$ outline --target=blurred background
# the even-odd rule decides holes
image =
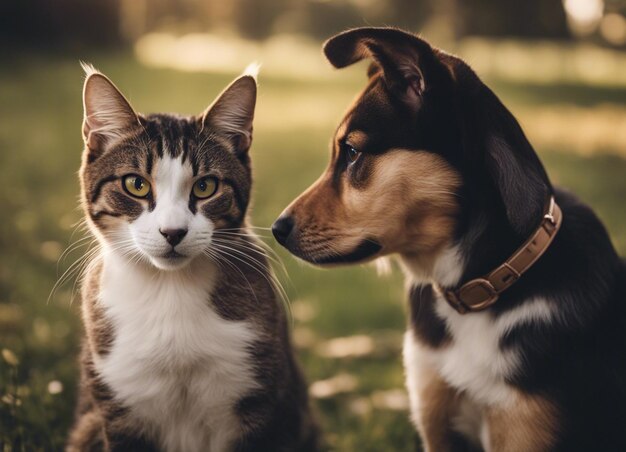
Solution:
[[[350,26],[393,25],[419,32],[431,42],[465,58],[517,116],[544,161],[554,182],[573,190],[594,207],[607,226],[620,253],[626,255],[626,93],[626,0],[337,0],[5,0],[0,3],[0,309],[0,451],[61,450],[73,413],[81,326],[75,280],[88,242],[76,227],[82,213],[77,208],[78,170],[82,145],[80,133],[82,72],[78,60],[89,61],[112,78],[140,112],[166,111],[190,114],[202,111],[217,93],[252,60],[263,63],[252,153],[255,177],[254,204],[250,214],[255,225],[267,228],[284,207],[319,175],[327,163],[329,139],[344,109],[366,81],[364,65],[333,72],[319,51],[322,40]],[[408,421],[401,358],[401,338],[406,320],[402,277],[397,269],[381,279],[371,267],[323,271],[296,263],[265,234],[264,240],[282,256],[290,277],[280,275],[291,300],[294,322],[294,338],[311,385],[311,392],[333,451],[410,451],[420,443]]]

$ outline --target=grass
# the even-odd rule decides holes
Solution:
[[[72,303],[73,283],[66,284],[47,302],[50,291],[61,272],[80,254],[79,250],[57,265],[59,253],[71,243],[72,227],[82,216],[76,208],[78,185],[76,174],[80,159],[81,87],[82,75],[76,60],[80,57],[93,62],[115,80],[139,111],[201,112],[232,77],[142,68],[129,54],[110,53],[71,57],[28,55],[0,64],[0,195],[0,349],[7,350],[0,359],[0,450],[61,450],[73,414],[80,333],[78,302]],[[403,285],[399,271],[380,279],[370,267],[320,271],[297,263],[268,239],[286,264],[291,281],[284,281],[294,307],[294,328],[301,359],[310,383],[348,373],[351,384],[344,391],[315,401],[332,449],[343,451],[415,450],[419,441],[409,422],[397,391],[404,387],[399,341],[405,324]],[[290,79],[262,77],[252,155],[255,179],[252,219],[257,226],[269,226],[282,209],[317,177],[326,166],[328,142],[336,121],[365,78],[360,67],[325,81],[295,81]],[[592,205],[605,222],[620,253],[626,253],[626,212],[621,201],[626,189],[626,159],[599,151],[588,157],[546,149],[538,149],[555,182],[570,188]],[[593,88],[574,85],[548,87],[495,81],[494,89],[513,110],[573,101],[584,106],[626,101],[626,90]],[[321,352],[332,338],[358,335],[372,338],[374,348],[361,356],[329,357]]]

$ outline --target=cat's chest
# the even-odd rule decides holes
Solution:
[[[211,306],[210,299],[214,282],[210,274],[184,278],[165,278],[151,277],[126,269],[104,268],[101,283],[100,300],[113,327],[114,339],[109,353],[96,361],[96,366],[103,379],[114,393],[149,430],[153,428],[166,450],[200,450],[213,443],[215,450],[221,450],[237,435],[238,425],[233,406],[256,386],[250,349],[256,337],[252,325],[244,321],[233,322],[221,318]]]

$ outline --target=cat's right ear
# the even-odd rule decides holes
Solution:
[[[235,153],[240,157],[246,155],[251,145],[254,114],[257,94],[257,84],[256,79],[259,66],[254,64],[248,67],[242,76],[233,81],[204,113],[201,119],[203,127],[214,129],[219,133],[225,134],[232,143]]]
[[[138,117],[127,100],[109,79],[89,64],[80,63],[86,75],[83,90],[83,104],[84,108],[83,129],[83,138],[91,160],[95,159],[103,153],[107,144],[111,141],[122,137],[126,131],[140,124]]]

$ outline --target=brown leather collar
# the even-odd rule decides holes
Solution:
[[[562,223],[562,213],[553,196],[549,200],[548,207],[540,225],[534,233],[508,260],[484,277],[474,279],[467,282],[457,289],[453,290],[444,290],[435,283],[434,288],[441,293],[452,307],[461,314],[479,311],[486,309],[497,301],[500,293],[507,289],[525,273],[544,253],[552,242]]]

